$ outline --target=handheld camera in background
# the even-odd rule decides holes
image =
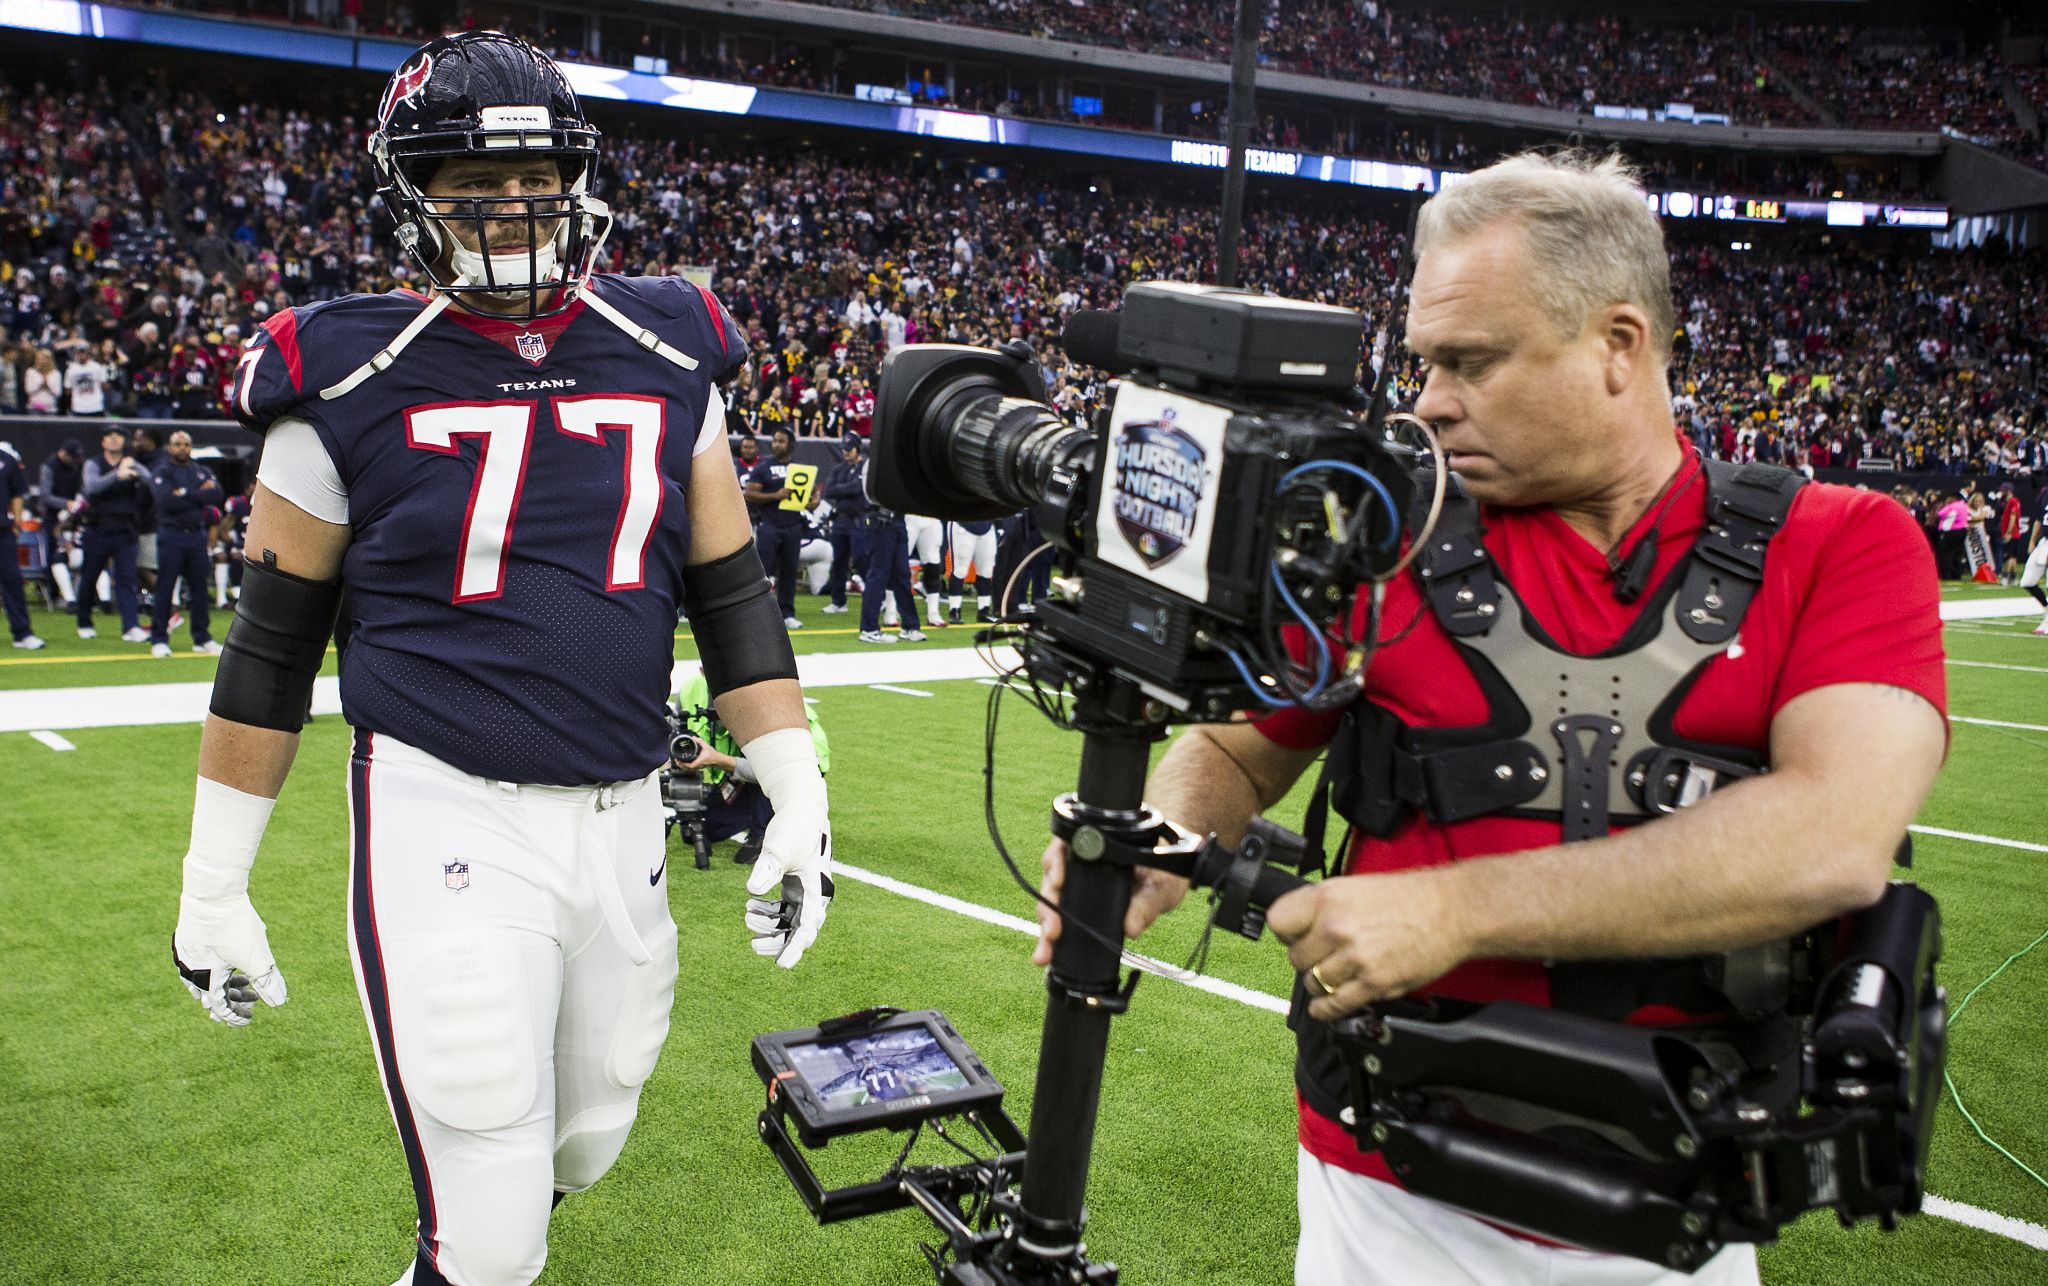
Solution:
[[[667,716],[670,731],[669,758],[660,770],[659,779],[665,822],[665,838],[680,833],[693,850],[695,868],[702,870],[710,867],[711,847],[707,831],[709,786],[692,766],[705,750],[705,742],[688,731],[682,708],[672,700],[668,705]]]

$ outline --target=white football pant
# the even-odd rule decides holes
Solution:
[[[620,1154],[668,1030],[677,966],[677,937],[667,900],[663,817],[656,777],[601,787],[520,786],[473,777],[393,738],[358,730],[350,770],[353,860],[350,885],[351,955],[387,1096],[410,1169],[418,1208],[417,1258],[404,1279],[416,1286],[526,1286],[545,1266],[547,1224],[555,1194],[589,1188]]]
[[[799,582],[806,587],[808,593],[815,595],[823,593],[830,571],[833,554],[830,540],[811,538],[802,543],[799,550]]]
[[[951,576],[956,579],[965,579],[971,571],[976,580],[978,591],[985,596],[989,591],[988,580],[994,573],[997,555],[998,537],[994,527],[977,535],[958,523],[948,524],[952,559]]]
[[[908,561],[928,569],[942,566],[946,524],[939,519],[915,515],[905,515],[907,538]]]
[[[1571,1286],[1755,1286],[1759,1281],[1755,1249],[1747,1245],[1727,1246],[1690,1275],[1628,1257],[1546,1245],[1513,1234],[1387,1183],[1325,1163],[1299,1148],[1298,1193],[1300,1224],[1295,1286]]]

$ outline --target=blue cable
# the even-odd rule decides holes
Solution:
[[[1320,460],[1305,463],[1284,474],[1275,493],[1282,492],[1303,474],[1314,471],[1333,470],[1353,476],[1367,483],[1380,498],[1390,516],[1390,530],[1380,543],[1382,548],[1389,548],[1399,539],[1403,518],[1390,493],[1382,482],[1366,470],[1349,462],[1333,460]]]
[[[1327,648],[1319,645],[1323,640],[1323,634],[1285,584],[1277,562],[1269,564],[1269,571],[1274,584],[1288,609],[1306,630],[1305,648],[1313,649],[1317,662],[1317,676],[1302,700],[1310,700],[1320,694],[1329,676],[1329,660]]]
[[[1243,660],[1234,649],[1224,648],[1223,653],[1231,662],[1246,685],[1257,698],[1270,708],[1280,708],[1295,705],[1293,701],[1282,698],[1275,698],[1268,694],[1263,686],[1253,676]]]

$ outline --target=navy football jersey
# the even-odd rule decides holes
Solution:
[[[597,276],[589,290],[699,364],[689,372],[636,342],[580,299],[561,315],[531,323],[485,318],[451,306],[427,324],[386,369],[334,398],[322,397],[416,320],[427,302],[412,291],[353,296],[274,314],[242,356],[233,391],[238,417],[259,433],[281,416],[309,420],[345,484],[352,541],[345,556],[340,681],[344,715],[352,726],[386,733],[475,775],[511,782],[574,785],[640,778],[666,759],[665,713],[690,529],[686,501],[695,445],[714,386],[745,361],[744,334],[711,294],[679,278],[634,278]]]

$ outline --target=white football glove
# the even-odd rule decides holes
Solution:
[[[774,957],[779,967],[793,968],[819,934],[834,894],[827,795],[808,728],[784,728],[759,736],[742,749],[774,813],[764,831],[762,853],[750,873],[745,920],[756,954]]]
[[[268,945],[266,928],[247,896],[248,875],[274,802],[201,777],[196,795],[191,846],[184,860],[179,916],[173,939],[174,962],[184,985],[214,1021],[240,1027],[248,1025],[257,999],[274,1008],[287,1002],[287,987]]]

